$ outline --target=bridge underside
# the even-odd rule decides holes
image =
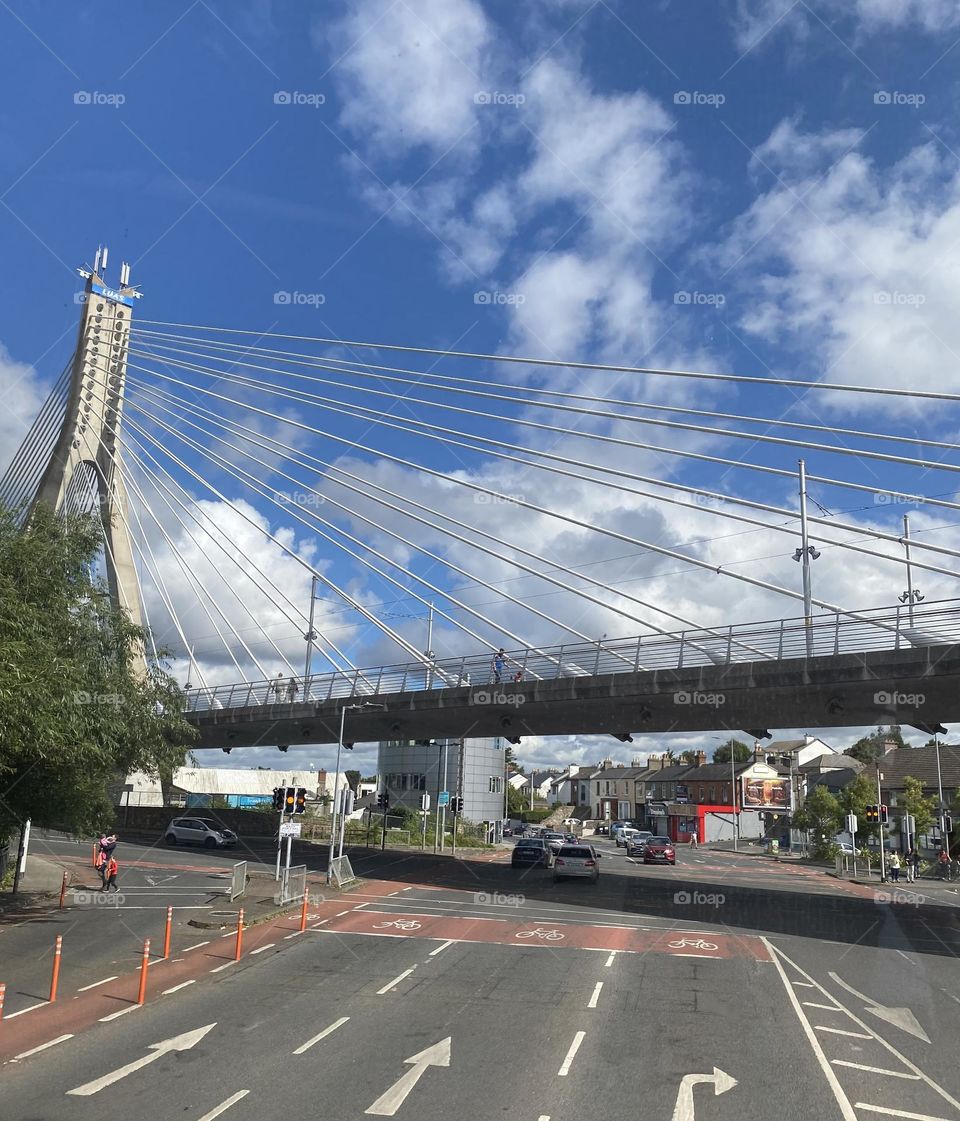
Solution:
[[[927,728],[960,720],[960,644],[914,649],[701,667],[410,692],[332,698],[323,703],[281,703],[193,712],[187,715],[199,732],[198,749],[337,743],[342,705],[370,701],[387,707],[348,712],[345,737],[346,742],[500,736],[512,739],[546,735],[650,733],[726,730],[762,734],[769,729],[901,724]]]

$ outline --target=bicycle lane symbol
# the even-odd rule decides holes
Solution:
[[[515,933],[514,937],[518,939],[535,939],[547,941],[556,941],[563,940],[566,936],[561,932],[554,929],[545,929],[539,927],[529,930],[523,930]]]

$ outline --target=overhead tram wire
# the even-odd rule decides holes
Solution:
[[[392,381],[453,393],[459,392],[536,407],[562,409],[563,405],[535,398],[556,397],[564,400],[585,401],[607,405],[758,424],[894,442],[915,446],[918,442],[930,447],[960,451],[960,444],[873,431],[755,416],[626,399],[573,393],[536,386],[441,374],[433,370],[423,371],[353,361],[343,358],[316,356],[263,347],[245,347],[240,344],[209,342],[186,336],[147,331],[132,331],[132,341],[140,339],[148,345],[156,345],[160,342],[192,342],[204,348],[200,351],[177,351],[199,357],[206,356],[226,361],[215,352],[224,350],[235,366],[247,364],[237,360],[237,354],[262,356],[291,365],[305,366],[380,381]],[[576,409],[589,415],[644,423],[645,418],[611,413],[601,410]],[[531,397],[507,397],[489,390],[507,390]],[[486,392],[473,392],[472,386],[482,387]],[[296,376],[293,371],[279,371]],[[727,434],[728,429],[714,429]],[[743,438],[750,438],[752,434],[744,433]]]
[[[543,565],[552,565],[567,573],[594,584],[614,596],[634,602],[647,609],[656,611],[695,629],[708,630],[703,625],[625,593],[621,590],[569,567],[551,562],[545,557],[430,508],[410,498],[339,468],[332,464],[286,445],[274,438],[230,422],[231,428],[209,411],[192,404],[188,410],[195,415],[202,413],[206,421],[269,452],[274,452],[280,447],[282,457],[288,462],[311,470],[318,466],[336,471],[358,482],[409,504],[422,511],[433,513],[451,523],[492,541],[501,548],[511,549]],[[462,537],[437,524],[418,517],[361,489],[331,478],[331,482],[440,532],[453,536],[455,540],[521,569],[530,575],[554,584],[606,610],[611,610],[662,635],[671,633],[650,622],[585,593],[582,589],[558,580],[543,571],[543,567],[535,569],[519,563],[515,558]],[[750,646],[745,648],[762,656],[763,652]],[[348,513],[355,512],[338,503],[339,507]],[[203,428],[190,424],[203,433]],[[717,632],[716,638],[726,638]],[[264,439],[272,446],[264,446]]]
[[[352,447],[361,447],[361,450],[368,450],[357,444],[342,437],[337,436],[331,432],[314,428],[303,423],[265,410],[259,410],[254,406],[224,397],[200,386],[190,386],[191,389],[227,401],[236,406],[248,409],[284,423],[299,427]],[[425,473],[433,475],[448,481],[453,481],[459,484],[500,498],[504,497],[489,489],[456,477],[453,477],[408,460],[393,456],[385,452],[377,452],[380,456]],[[817,524],[826,524],[834,528],[844,529],[867,536],[899,543],[900,539],[891,534],[885,534],[881,531],[870,530],[837,522],[834,518],[828,521],[821,519],[809,519]],[[843,548],[849,548],[866,555],[904,565],[905,559],[884,554],[875,553],[850,543],[842,542],[820,536],[817,538],[827,544]],[[762,522],[730,511],[716,510],[706,507],[706,511],[728,519],[738,520],[761,526],[762,528],[785,532],[790,532],[788,528],[777,526],[767,522]],[[511,501],[518,505],[523,505],[542,513],[547,513],[555,517],[574,522],[583,528],[592,528],[603,533],[596,527],[542,507],[536,506],[514,496],[509,496]],[[665,496],[639,491],[635,488],[627,488],[619,487],[630,492],[643,495],[656,501],[660,501],[686,507],[686,503],[679,503]],[[960,555],[957,551],[950,550],[945,547],[923,542],[918,544],[938,552],[945,552],[951,555]],[[390,427],[397,426],[384,420],[377,415],[371,415],[364,418],[376,423],[383,423]],[[932,571],[952,576],[957,574],[952,570],[944,570],[934,566],[925,566]],[[186,385],[169,375],[149,370],[156,376],[181,384]],[[782,508],[770,507],[765,504],[748,503],[761,508],[778,512]],[[715,571],[715,566],[692,560],[684,554],[680,554],[690,563],[700,563]],[[568,472],[551,469],[582,481],[583,476],[578,476]],[[526,466],[541,467],[526,460],[516,461]],[[490,454],[498,455],[502,458],[511,459],[514,458],[503,453],[494,452]],[[601,485],[608,485],[605,480],[586,479]],[[662,547],[649,545],[646,547],[663,552]],[[688,488],[695,493],[703,493],[702,488]],[[794,518],[798,516],[791,511],[784,511],[789,517]],[[738,501],[718,494],[718,498],[730,501]],[[223,380],[232,380],[235,375],[224,375]],[[266,391],[262,385],[255,384],[251,387]],[[134,363],[130,363],[134,368],[140,370],[145,369]],[[924,562],[914,561],[918,567],[923,566]],[[291,399],[298,400],[291,392]],[[248,379],[239,379],[246,384]],[[747,580],[752,579],[747,577],[738,577]],[[671,555],[675,555],[675,551],[669,551]],[[585,464],[585,466],[597,466],[590,464]],[[362,405],[354,407],[362,409]],[[420,422],[413,421],[412,423],[419,424]],[[342,410],[334,409],[337,413]]]
[[[524,356],[489,354],[442,349],[288,334],[144,319],[138,319],[138,325],[185,328],[190,330],[247,336],[269,337],[318,343],[334,347],[378,350],[501,363],[614,373],[643,374],[668,378],[683,378],[765,386],[781,386],[805,389],[953,401],[960,401],[960,394],[825,382],[813,382],[801,379],[781,378],[630,366]]]
[[[240,375],[148,353],[144,356],[153,359],[168,368],[173,367],[192,373],[201,373],[214,380],[237,384],[264,393],[277,392],[301,403],[310,403],[319,408],[343,415],[358,415],[351,409],[364,412],[377,423],[395,427],[401,422],[399,417],[390,422],[381,413],[366,406],[292,389],[275,383],[267,383]],[[580,430],[520,421],[510,417],[509,422],[542,428],[554,434],[567,435],[664,455],[681,457],[703,462],[787,478],[795,483],[796,471],[672,447],[612,437]],[[876,494],[878,487],[807,473],[808,481]],[[408,417],[403,423],[458,436],[462,431]],[[156,370],[131,364],[134,368],[146,371],[194,391],[209,392],[192,383],[179,380]],[[930,469],[960,470],[950,465],[917,461],[915,465]],[[909,501],[915,500],[916,496],[885,488],[883,494]],[[471,439],[495,445],[504,443],[469,433]],[[616,474],[626,474],[604,466],[587,464],[596,470]],[[247,403],[230,398],[222,398],[237,407],[254,408]],[[960,505],[931,499],[931,503],[958,510]],[[550,453],[521,448],[528,454],[550,458]],[[748,502],[729,495],[722,495],[723,501]],[[676,487],[681,485],[657,480],[658,485]],[[475,412],[476,416],[488,420],[490,414]],[[277,419],[288,422],[286,418],[267,413]],[[338,439],[331,433],[325,433],[330,439]],[[716,430],[716,435],[722,435],[725,430]],[[270,369],[274,374],[283,372]],[[690,491],[703,489],[690,487]],[[441,442],[457,442],[445,439]]]
[[[718,566],[670,549],[634,538],[605,527],[589,526],[572,517],[528,502],[514,496],[510,498],[515,504],[581,527],[591,528],[596,532],[665,555],[687,562],[691,566],[717,573],[739,581],[785,595],[792,599],[802,599],[802,594],[755,578],[732,572],[722,566]],[[313,428],[299,421],[286,418],[286,423],[314,432],[353,446],[359,446],[353,442]],[[495,495],[502,498],[506,498],[489,489],[458,478],[453,480],[478,492]],[[189,386],[192,390],[202,392],[235,405],[238,403],[199,386]],[[825,601],[815,600],[818,606],[822,606],[832,611],[838,611],[849,616],[851,613]],[[409,466],[421,466],[380,452],[381,457],[395,460]],[[176,382],[178,380],[157,371],[149,371],[162,378]],[[274,415],[247,405],[252,411],[278,419]],[[135,369],[141,368],[134,364]],[[426,471],[430,469],[420,468]],[[440,474],[436,472],[429,473]]]
[[[754,444],[774,445],[847,456],[921,468],[960,471],[960,465],[949,465],[866,449],[827,444],[703,425],[696,425],[648,417],[632,416],[555,403],[527,402],[520,400],[520,404],[530,404],[553,411],[569,412],[612,421],[623,421],[676,431],[682,431],[748,441]],[[583,438],[636,447],[633,441],[590,432],[565,429],[520,417],[509,417],[509,423],[539,430],[566,432]],[[343,388],[342,382],[251,363],[217,358],[216,360],[263,372],[279,373],[286,377]],[[486,418],[490,413],[404,394],[403,401],[459,414]],[[477,390],[448,390],[461,394],[491,398],[498,401],[519,399],[507,398],[495,393],[483,393]],[[396,395],[386,390],[364,387],[355,391],[396,401]],[[167,355],[131,348],[130,353],[164,362],[169,360]],[[209,355],[193,355],[210,359]]]

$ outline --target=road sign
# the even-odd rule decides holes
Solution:
[[[449,1067],[451,1054],[451,1037],[447,1037],[404,1061],[411,1066],[392,1086],[364,1112],[369,1115],[394,1116],[407,1097],[430,1066]]]
[[[217,1024],[213,1023],[204,1027],[193,1030],[149,1046],[148,1054],[93,1081],[68,1091],[68,1095],[83,1096],[90,1096],[133,1073],[137,1070],[151,1063],[170,1051],[185,1051],[194,1047]]]
[[[280,838],[291,837],[300,837],[302,826],[300,822],[283,822],[280,826]]]
[[[450,796],[448,791],[441,791],[438,795],[438,807],[446,807],[449,803]]]
[[[429,811],[431,803],[430,795],[425,793],[421,795],[420,804],[421,811]]]
[[[856,814],[847,814],[845,820],[845,830],[852,835],[856,834],[858,830],[858,822]]]

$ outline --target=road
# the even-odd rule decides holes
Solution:
[[[456,887],[449,866],[429,879],[417,859],[386,855],[378,879],[313,905],[305,935],[255,928],[242,961],[230,966],[229,941],[189,951],[186,931],[143,1007],[117,1021],[81,1023],[80,1008],[98,989],[64,1005],[62,1022],[48,1008],[0,1025],[3,1066],[4,1121],[125,1120],[137,1109],[155,1121],[229,1121],[297,1114],[343,1119],[369,1117],[558,1120],[611,1115],[682,1121],[768,1121],[772,1110],[785,1119],[960,1118],[960,1090],[952,1048],[960,1018],[955,929],[915,918],[923,909],[886,905],[803,876],[787,888],[755,858],[683,852],[678,868],[639,868],[604,844],[602,881],[553,884],[551,875],[483,861],[461,869]],[[789,933],[746,924],[757,882],[792,918]],[[668,915],[657,907],[678,885],[728,900],[675,905]],[[215,871],[233,858],[175,851],[163,859]],[[852,925],[841,938],[823,938],[821,908]],[[203,886],[203,872],[184,872],[184,890]]]

